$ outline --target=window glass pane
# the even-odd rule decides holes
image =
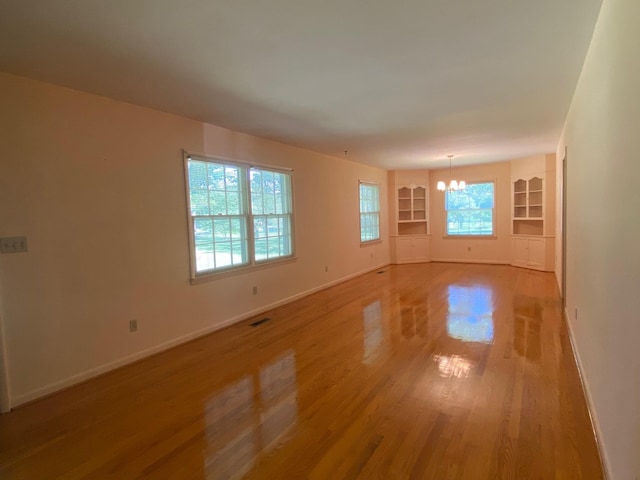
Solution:
[[[227,213],[226,196],[224,191],[219,191],[211,190],[209,192],[210,214],[213,215],[226,215]]]
[[[216,268],[220,268],[227,267],[232,265],[231,256],[231,242],[223,242],[221,243],[216,243],[215,258]]]
[[[262,216],[254,216],[254,237],[257,239],[266,237],[267,233],[266,223],[266,217]]]
[[[292,254],[291,245],[292,244],[290,235],[285,235],[281,237],[280,238],[280,247],[282,255],[290,255]]]
[[[240,201],[240,193],[231,191],[226,193],[227,205],[227,214],[232,215],[237,215],[241,214]]]
[[[190,160],[188,164],[189,190],[191,215],[208,215],[209,213],[208,186],[207,181],[207,170],[206,163]]]
[[[252,212],[255,216],[256,215],[264,214],[263,196],[262,189],[262,172],[255,169],[251,169],[250,174],[250,188],[251,192]]]
[[[268,244],[268,258],[272,258],[280,256],[280,252],[279,247],[280,243],[278,238],[270,238],[267,240]]]
[[[267,259],[267,242],[266,238],[261,238],[263,239],[256,239],[255,242],[255,253],[256,261]]]
[[[225,169],[223,165],[218,164],[208,163],[208,170],[209,190],[218,190],[225,191]]]
[[[271,237],[275,236],[279,236],[280,234],[278,217],[270,217],[267,221],[267,236]]]
[[[214,225],[214,238],[216,243],[224,241],[230,240],[230,220],[226,218],[222,219],[213,219]]]
[[[283,195],[286,195],[283,191],[283,175],[275,173],[274,176],[274,196],[275,200],[274,213],[278,214],[282,214],[286,211],[283,207]]]
[[[225,185],[227,191],[239,191],[239,168],[226,166],[225,169]]]
[[[264,213],[269,214],[274,214],[276,209],[275,208],[276,199],[275,197],[274,174],[271,172],[266,171],[262,173],[263,179],[263,202]]]

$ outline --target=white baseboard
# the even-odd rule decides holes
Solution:
[[[209,334],[283,305],[367,273],[386,267],[390,263],[384,263],[337,279],[264,306],[260,307],[225,320],[221,322],[162,343],[149,348],[84,371],[61,380],[12,398],[9,407],[13,408],[49,395],[95,377],[102,374],[190,341]]]
[[[590,394],[590,390],[587,379],[583,374],[583,368],[578,349],[576,347],[572,324],[569,320],[568,312],[565,307],[564,314],[564,320],[567,326],[570,341],[574,359],[576,363],[582,389],[587,403],[587,408],[591,423],[604,472],[605,480],[612,478],[608,456],[602,442],[601,428],[593,406],[592,398]]]
[[[431,258],[431,262],[454,263],[484,264],[509,265],[512,263],[510,261],[488,260],[476,260],[462,259],[440,258]]]

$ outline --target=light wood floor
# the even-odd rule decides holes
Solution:
[[[505,266],[434,264],[387,266],[382,273],[368,274],[265,314],[271,320],[255,328],[248,321],[123,368],[0,417],[0,479],[150,478],[169,479],[518,479],[601,479],[601,467],[566,329],[561,320],[559,300],[553,275]]]

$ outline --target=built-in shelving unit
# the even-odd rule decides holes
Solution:
[[[544,201],[543,176],[534,176],[526,179],[520,178],[513,181],[513,199],[512,234],[543,235],[544,229]]]
[[[553,213],[554,205],[555,155],[546,155],[512,162],[512,265],[547,271],[554,270],[554,259],[555,239],[553,234],[554,228],[554,220],[548,216],[549,212]]]
[[[398,235],[428,234],[427,211],[427,198],[426,194],[427,190],[425,186],[417,185],[409,186],[397,186],[397,221]]]
[[[393,217],[392,240],[392,263],[416,263],[429,261],[429,207],[428,184],[428,171],[424,170],[408,171],[392,171],[390,177],[390,189],[395,192],[395,199],[392,211]]]

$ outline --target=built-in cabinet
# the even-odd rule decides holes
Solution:
[[[514,265],[536,269],[545,270],[546,260],[546,243],[545,238],[539,238],[524,236],[513,236],[512,241],[512,262]]]
[[[396,242],[397,247],[396,256],[396,263],[404,263],[429,262],[429,240],[427,235],[398,235]]]
[[[417,170],[415,171],[398,171],[390,172],[390,191],[395,192],[392,208],[390,209],[392,216],[392,230],[391,252],[392,262],[397,264],[426,262],[430,261],[429,220],[428,170]]]
[[[552,271],[554,267],[554,253],[555,245],[553,212],[555,207],[555,155],[547,155],[512,162],[512,200],[511,210],[512,248],[511,263],[516,266],[547,271]]]

